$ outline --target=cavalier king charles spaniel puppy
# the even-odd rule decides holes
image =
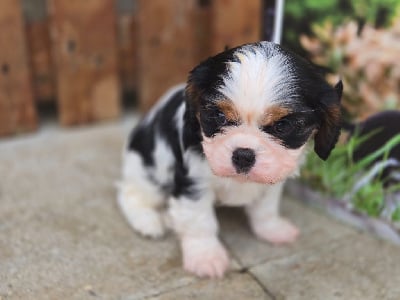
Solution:
[[[168,228],[173,230],[179,238],[182,252],[184,269],[201,277],[222,277],[229,266],[229,255],[218,237],[218,225],[214,209],[215,205],[243,206],[248,217],[250,226],[256,237],[274,244],[292,243],[300,232],[293,224],[279,215],[279,203],[285,179],[296,175],[307,151],[309,142],[313,141],[315,151],[321,159],[326,160],[337,141],[341,124],[340,101],[342,90],[341,81],[332,88],[309,62],[271,42],[258,42],[229,49],[202,62],[190,72],[187,83],[173,88],[167,92],[131,133],[124,150],[122,177],[118,187],[118,205],[132,227],[146,237],[161,237]]]

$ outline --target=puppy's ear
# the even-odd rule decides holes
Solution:
[[[187,106],[193,111],[198,111],[198,109],[200,105],[200,91],[193,80],[189,79],[186,86],[185,91],[185,97]]]
[[[334,89],[336,92],[339,99],[339,103],[341,98],[342,97],[343,89],[343,84],[341,80],[339,80],[334,87]]]
[[[341,80],[328,92],[326,92],[321,96],[321,100],[319,109],[320,125],[316,134],[314,137],[314,150],[319,157],[324,160],[328,158],[338,139],[340,133],[341,123],[341,117],[340,100],[342,95],[343,85]]]
[[[187,106],[191,108],[194,111],[198,111],[200,106],[201,99],[205,88],[205,84],[207,76],[208,67],[206,65],[207,61],[200,64],[190,71],[188,78],[186,87],[185,92],[186,102]]]

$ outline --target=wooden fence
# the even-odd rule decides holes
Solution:
[[[189,70],[203,59],[228,47],[259,40],[261,34],[262,0],[46,0],[0,0],[0,136],[37,129],[39,120],[36,107],[38,103],[56,101],[59,121],[62,125],[67,126],[117,118],[121,112],[121,91],[136,92],[140,110],[146,111],[169,86],[184,81]],[[39,17],[32,17],[29,12],[36,5],[44,7]]]

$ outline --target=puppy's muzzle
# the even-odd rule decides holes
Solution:
[[[256,156],[254,150],[247,148],[238,148],[233,151],[232,156],[232,163],[235,168],[237,173],[239,174],[244,173],[244,174],[249,172],[250,170],[254,165],[256,160]]]

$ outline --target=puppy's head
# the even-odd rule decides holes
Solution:
[[[315,152],[324,160],[328,157],[338,138],[340,127],[340,99],[342,87],[340,82],[332,89],[308,62],[272,43],[261,42],[241,46],[224,52],[208,59],[191,71],[186,90],[187,106],[199,123],[202,137],[202,146],[207,159],[215,175],[235,178],[241,181],[250,181],[272,184],[283,180],[297,170],[305,144],[313,137]]]

